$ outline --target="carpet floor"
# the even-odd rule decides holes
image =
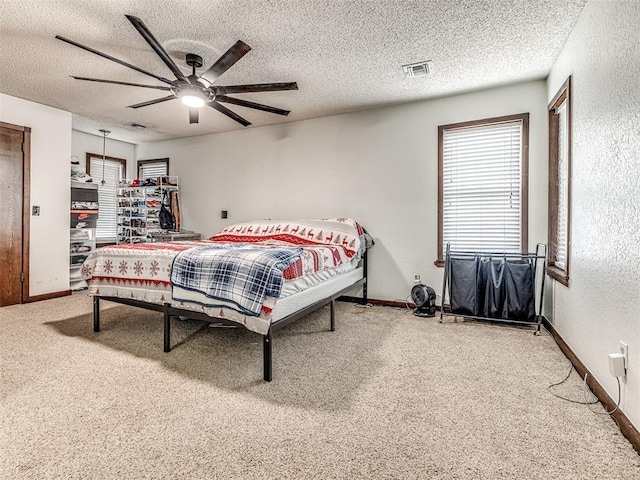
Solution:
[[[327,307],[273,335],[274,377],[272,383],[262,382],[262,337],[241,329],[212,328],[195,320],[173,321],[171,353],[162,352],[162,314],[103,302],[102,332],[92,332],[91,301],[83,292],[71,296],[30,304],[0,308],[0,479],[15,479],[559,479],[640,479],[640,459],[609,416],[595,414],[583,405],[564,401],[550,394],[547,386],[565,377],[570,364],[547,333],[534,337],[531,329],[472,322],[415,318],[409,311],[385,307],[359,308],[349,303],[337,303],[337,330],[330,333]],[[581,400],[583,385],[575,372],[555,392]],[[599,404],[590,408],[603,412]]]

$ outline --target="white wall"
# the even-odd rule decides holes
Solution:
[[[372,298],[394,300],[406,298],[413,283],[414,274],[420,274],[423,281],[440,291],[443,271],[434,266],[437,248],[437,125],[526,112],[530,112],[530,243],[546,242],[547,206],[546,85],[544,80],[452,97],[355,113],[212,135],[137,145],[138,159],[170,157],[171,174],[180,176],[183,228],[201,232],[205,238],[231,223],[262,218],[309,218],[347,215],[356,219],[375,237],[376,244],[370,255],[370,294]],[[229,220],[221,220],[219,212],[229,210]]]
[[[3,94],[0,94],[0,121],[31,128],[31,174],[30,178],[31,206],[37,205],[41,206],[41,215],[30,217],[30,296],[69,290],[69,223],[70,187],[71,127],[71,113]]]
[[[103,136],[100,134],[93,135],[73,130],[72,133],[72,155],[78,157],[82,170],[86,172],[86,154],[90,153],[102,155],[103,149]],[[136,145],[111,139],[107,136],[105,143],[105,155],[118,158],[122,158],[127,160],[127,178],[137,178],[135,158],[135,146]]]
[[[617,396],[617,382],[608,372],[607,354],[617,352],[619,339],[629,343],[630,361],[627,382],[623,383],[622,410],[636,427],[640,428],[640,114],[640,38],[637,33],[640,22],[640,2],[590,0],[549,77],[547,99],[551,99],[568,75],[572,75],[573,88],[572,95],[573,118],[571,256],[569,288],[556,283],[553,319],[555,328],[615,401]]]

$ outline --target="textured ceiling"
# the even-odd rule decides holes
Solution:
[[[449,95],[511,83],[545,78],[564,45],[587,0],[423,0],[419,1],[329,0],[0,0],[0,92],[72,112],[74,129],[98,135],[100,127],[112,130],[111,138],[134,143],[228,131],[245,128],[211,108],[204,108],[198,125],[189,125],[187,108],[175,100],[134,110],[126,106],[164,96],[168,93],[143,88],[78,81],[69,75],[160,85],[160,81],[53,38],[58,34],[172,80],[173,75],[125,17],[125,13],[139,17],[186,74],[191,74],[183,58],[187,52],[202,55],[205,69],[240,38],[253,49],[216,81],[216,85],[297,81],[299,91],[248,93],[234,96],[292,111],[287,118],[234,105],[227,106],[256,126],[300,120]],[[401,65],[432,59],[433,75],[405,80]],[[126,126],[132,122],[147,126],[144,130]]]

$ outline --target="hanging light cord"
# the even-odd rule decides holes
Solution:
[[[102,129],[100,129],[100,131],[103,135],[103,144],[102,165],[102,179],[101,183],[103,186],[106,182],[105,181],[105,162],[106,158],[105,154],[106,150],[106,136],[110,134],[110,131]]]

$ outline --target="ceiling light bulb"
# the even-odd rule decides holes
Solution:
[[[189,107],[196,108],[200,108],[204,106],[205,105],[205,101],[200,97],[192,95],[185,95],[181,97],[181,99],[183,104]]]

